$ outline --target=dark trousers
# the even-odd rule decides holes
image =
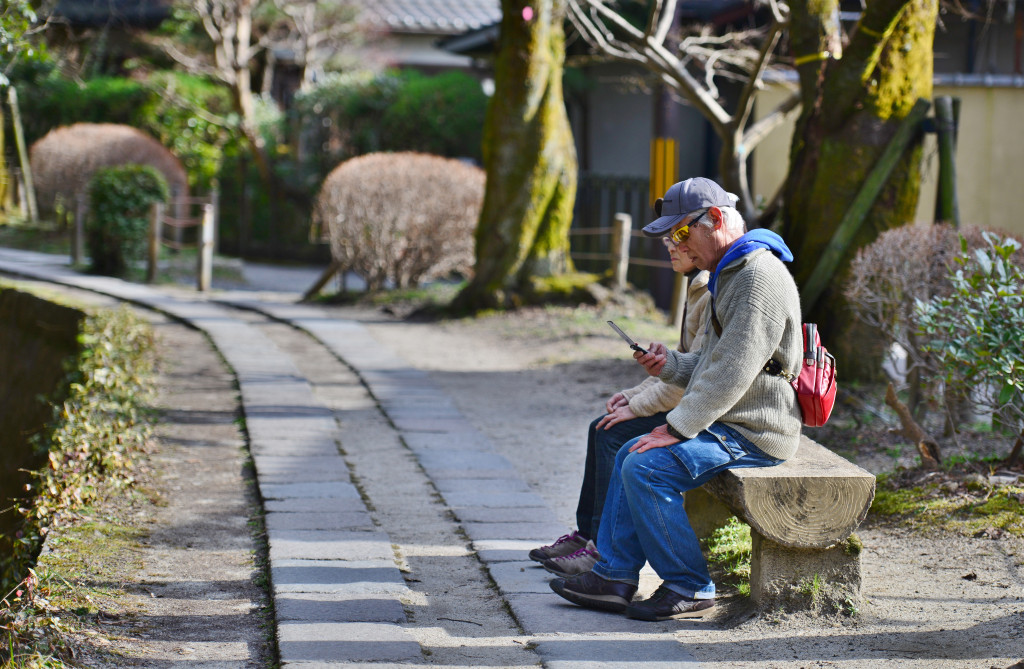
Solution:
[[[667,412],[660,412],[647,417],[641,417],[615,424],[607,430],[595,427],[603,416],[596,419],[590,424],[583,482],[581,488],[576,515],[578,532],[596,543],[602,512],[617,454],[622,445],[632,439],[651,432],[654,428],[667,422]]]

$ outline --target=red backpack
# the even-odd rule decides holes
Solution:
[[[837,389],[835,359],[821,343],[817,327],[815,323],[802,323],[803,343],[803,364],[796,375],[786,371],[778,361],[772,358],[764,366],[764,371],[773,375],[781,376],[790,382],[796,393],[804,425],[811,427],[820,427],[826,423],[834,406]],[[712,303],[711,321],[717,336],[721,336],[722,330]]]
[[[804,424],[811,427],[819,427],[826,423],[833,409],[837,388],[835,359],[821,343],[817,327],[814,323],[804,323],[802,327],[804,344],[803,363],[797,377],[790,381],[796,392],[801,409]]]

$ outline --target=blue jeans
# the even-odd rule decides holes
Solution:
[[[597,418],[590,424],[584,473],[576,514],[577,530],[587,538],[596,542],[605,500],[615,463],[616,456],[623,444],[635,438],[651,432],[654,428],[667,422],[667,412],[660,412],[647,417],[638,417],[632,420],[620,422],[607,429],[597,428],[597,424],[604,416]]]
[[[640,570],[648,561],[668,588],[687,597],[699,599],[714,597],[715,591],[699,542],[689,522],[683,503],[683,493],[700,486],[724,470],[732,468],[774,466],[782,461],[766,455],[732,428],[716,422],[692,439],[641,453],[629,453],[635,439],[624,444],[617,455],[601,521],[602,533],[598,536],[597,547],[603,559],[593,569],[594,573],[607,579],[637,584]]]

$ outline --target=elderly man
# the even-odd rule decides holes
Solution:
[[[783,375],[799,371],[802,346],[800,303],[796,285],[783,263],[793,256],[779,236],[763,229],[745,233],[745,225],[730,196],[715,182],[700,177],[672,185],[663,200],[661,216],[643,229],[647,236],[668,236],[697,267],[713,272],[708,285],[712,296],[711,317],[701,350],[683,354],[652,343],[648,353],[633,355],[650,375],[686,388],[677,406],[667,414],[667,423],[623,445],[618,454],[601,519],[597,548],[602,558],[589,572],[551,581],[552,589],[567,600],[582,606],[620,612],[645,621],[704,616],[714,605],[715,587],[683,505],[683,494],[729,468],[773,466],[792,456],[797,449],[802,419],[793,389]],[[639,571],[647,561],[664,582],[649,599],[633,602]]]

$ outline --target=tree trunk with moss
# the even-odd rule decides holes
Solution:
[[[454,308],[464,310],[511,307],[540,300],[551,290],[555,279],[572,273],[568,236],[576,191],[577,165],[574,143],[563,99],[562,80],[565,45],[563,26],[566,11],[565,0],[502,0],[502,18],[499,47],[495,65],[495,89],[485,120],[483,148],[487,181],[483,206],[476,231],[475,276],[455,299]]]
[[[798,0],[792,4],[791,50],[798,66],[803,103],[791,149],[789,173],[785,188],[784,221],[781,232],[795,253],[793,271],[799,286],[804,287],[839,223],[891,139],[918,99],[931,100],[933,39],[939,0],[877,0],[869,3],[844,53],[840,44],[836,0]],[[865,337],[853,323],[842,290],[855,250],[872,242],[883,231],[912,222],[918,200],[922,146],[920,132],[899,160],[845,253],[831,281],[814,305],[805,305],[804,319],[818,323],[831,351],[858,376],[870,376],[870,368],[854,369],[858,362],[878,357],[866,349],[877,337]]]

